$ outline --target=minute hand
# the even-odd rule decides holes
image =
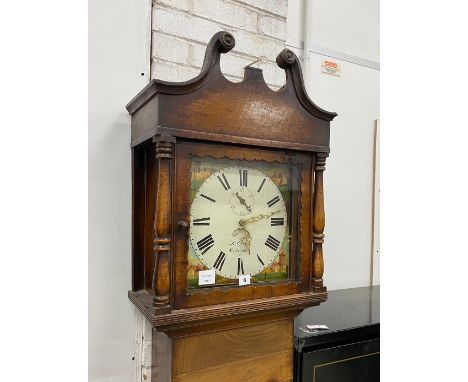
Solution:
[[[247,224],[256,222],[260,220],[268,218],[275,214],[280,212],[280,210],[276,210],[278,211],[271,212],[270,214],[260,214],[256,216],[252,217],[251,217],[248,219],[242,219],[238,222],[241,227],[245,227]]]

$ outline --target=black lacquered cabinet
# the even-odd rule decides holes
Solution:
[[[295,339],[294,382],[375,382],[380,380],[380,349],[379,286],[373,287],[356,288],[333,291],[329,292],[328,301],[320,306],[304,310],[295,320]],[[326,325],[331,329],[314,333],[304,332],[308,325],[321,324]]]

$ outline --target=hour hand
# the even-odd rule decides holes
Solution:
[[[247,205],[245,199],[240,196],[239,195],[237,191],[235,194],[239,200],[241,204],[245,206],[250,213],[251,211],[251,207]]]

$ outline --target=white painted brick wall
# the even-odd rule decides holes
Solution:
[[[193,0],[153,0],[153,4],[157,3],[160,4],[169,6],[174,8],[183,10],[188,11],[192,10],[192,8]]]
[[[239,0],[239,2],[248,5],[259,8],[259,9],[270,12],[273,14],[281,16],[286,18],[288,9],[287,0]]]
[[[273,17],[265,15],[261,15],[258,19],[258,28],[259,32],[265,35],[274,37],[283,41],[285,41],[287,36],[286,31],[286,24],[283,20]]]
[[[230,32],[236,37],[236,48],[227,55],[222,55],[221,68],[226,77],[233,81],[240,81],[243,76],[243,68],[255,61],[260,60],[251,66],[263,69],[265,81],[273,89],[279,89],[285,82],[284,71],[277,67],[275,60],[277,54],[285,47],[286,31],[287,0],[157,0],[153,2],[152,23],[152,52],[151,77],[171,81],[184,81],[195,77],[200,71],[206,46],[211,36],[222,29]]]
[[[245,6],[223,0],[197,0],[193,2],[193,14],[199,16],[227,25],[257,33],[257,12],[247,8]]]
[[[134,363],[133,382],[150,382],[151,378],[152,358],[151,360],[152,350],[152,329],[151,325],[135,306],[134,308],[135,314],[135,330],[134,353],[134,358],[133,356]]]

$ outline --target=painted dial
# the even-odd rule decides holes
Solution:
[[[287,232],[287,213],[285,203],[280,191],[273,181],[260,170],[244,166],[230,166],[217,171],[207,178],[200,187],[193,200],[190,211],[190,242],[196,255],[207,268],[214,269],[217,274],[225,278],[234,279],[246,274],[255,275],[261,272],[271,264],[281,251]]]

